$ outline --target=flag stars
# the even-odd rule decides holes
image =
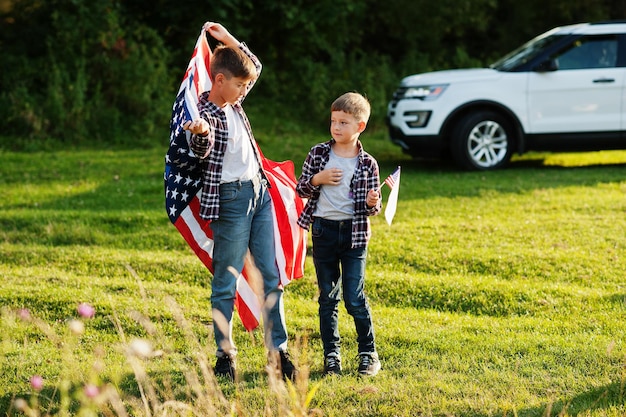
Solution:
[[[184,239],[193,247],[199,247],[206,251],[211,262],[213,241],[207,234],[205,228],[206,222],[198,219],[200,204],[189,204],[190,200],[195,202],[201,198],[201,189],[203,182],[201,170],[207,163],[190,149],[190,132],[182,130],[181,125],[186,121],[199,116],[196,111],[199,92],[210,90],[211,81],[207,69],[210,58],[210,49],[206,41],[206,35],[204,31],[199,38],[198,43],[173,107],[170,128],[172,133],[166,167],[166,201],[164,208],[170,219],[177,227],[182,224],[194,233],[183,234]],[[281,258],[294,259],[290,264],[281,269],[281,280],[284,285],[292,278],[302,276],[297,270],[302,269],[306,253],[306,241],[299,241],[297,246],[305,250],[294,251],[295,247],[285,242],[278,242],[284,251],[290,251]],[[292,233],[292,239],[288,239],[290,243],[307,235],[293,222],[294,218],[292,211],[288,210],[278,215],[285,219],[290,219],[286,226]],[[288,187],[291,193],[288,197],[280,195],[281,200],[287,198],[293,204],[295,194],[293,190],[296,180],[291,173]],[[245,328],[251,331],[257,324],[257,317],[242,317]],[[257,310],[257,300],[253,297],[249,306]],[[189,219],[179,216],[184,213],[190,213]],[[208,266],[203,256],[202,261]],[[247,300],[239,298],[246,304]],[[279,203],[279,207],[287,206]],[[294,207],[291,203],[288,207]]]

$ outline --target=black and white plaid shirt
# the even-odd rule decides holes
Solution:
[[[199,157],[203,166],[202,180],[203,184],[200,201],[200,217],[210,221],[219,218],[219,188],[223,167],[224,155],[228,141],[228,129],[227,118],[223,109],[208,100],[208,90],[199,96],[198,108],[200,116],[211,125],[208,136],[192,135],[190,146],[195,155]],[[252,80],[249,84],[243,98],[237,103],[232,106],[235,111],[240,114],[253,145],[259,166],[262,166],[260,157],[249,121],[241,104],[253,86],[256,80]],[[239,47],[246,55],[250,57],[256,67],[257,79],[261,72],[262,66],[257,57],[249,50],[245,44],[241,43]]]
[[[361,142],[357,140],[357,145],[359,149],[357,165],[351,183],[351,193],[354,205],[352,221],[352,248],[366,247],[371,235],[369,216],[378,214],[381,210],[381,201],[374,207],[367,207],[366,201],[368,191],[372,189],[378,190],[380,185],[379,170],[377,162],[371,155],[364,151]],[[308,230],[312,220],[319,198],[321,186],[313,186],[310,181],[314,175],[323,170],[329,159],[331,147],[334,142],[334,138],[327,142],[318,144],[311,148],[304,162],[301,175],[296,186],[296,190],[299,196],[308,199],[307,203],[298,220],[298,226]]]

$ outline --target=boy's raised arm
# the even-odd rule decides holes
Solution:
[[[212,22],[206,22],[203,27],[205,31],[215,39],[221,42],[225,45],[231,47],[239,47],[240,43],[233,35],[229,33],[227,29],[222,25],[218,23]]]

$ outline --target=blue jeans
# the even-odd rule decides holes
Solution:
[[[340,356],[340,335],[338,329],[338,306],[343,292],[344,303],[348,313],[353,317],[356,329],[358,346],[358,353],[371,353],[375,352],[374,332],[370,307],[364,291],[366,258],[367,252],[367,247],[351,248],[352,221],[333,221],[320,218],[314,218],[312,226],[313,259],[316,270],[318,285],[320,293],[319,300],[320,331],[325,356],[331,354]]]
[[[258,279],[252,282],[252,287],[264,295],[262,313],[266,346],[271,351],[287,349],[287,332],[284,318],[283,291],[279,281],[278,268],[275,261],[274,230],[270,196],[264,180],[256,178],[255,181],[233,182],[220,185],[220,209],[219,218],[211,223],[214,243],[213,256],[213,265],[214,269],[211,300],[213,315],[213,325],[218,357],[226,354],[235,355],[237,351],[232,338],[232,323],[237,279],[243,268],[245,257],[249,251],[259,275]]]

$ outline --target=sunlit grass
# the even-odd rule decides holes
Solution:
[[[567,167],[577,167],[601,165],[623,165],[626,160],[626,151],[620,150],[618,151],[604,151],[581,153],[548,153],[534,152],[521,156],[514,156],[512,162],[521,161],[540,161],[542,166]]]
[[[83,385],[93,383],[107,395],[108,404],[125,404],[125,411],[147,416],[139,387],[155,390],[152,414],[173,407],[200,415],[211,405],[197,402],[196,388],[216,401],[215,415],[417,416],[465,415],[480,416],[538,416],[551,415],[620,416],[626,413],[625,384],[626,346],[626,178],[626,151],[573,154],[530,154],[515,158],[508,169],[495,172],[462,172],[445,163],[408,160],[380,132],[364,137],[365,148],[379,159],[383,178],[401,164],[400,206],[390,227],[381,215],[372,219],[373,235],[368,254],[367,283],[383,370],[375,379],[358,379],[354,324],[343,307],[340,312],[345,376],[321,378],[322,358],[318,327],[315,277],[311,258],[307,259],[305,277],[287,286],[285,301],[293,357],[309,375],[294,391],[271,380],[266,371],[267,359],[260,332],[246,334],[238,321],[234,322],[241,382],[209,385],[201,370],[213,365],[214,344],[211,332],[210,276],[168,221],[164,208],[162,176],[164,148],[111,151],[81,150],[32,153],[2,152],[3,164],[0,179],[0,291],[0,414],[18,415],[13,403],[16,398],[32,399],[31,376],[40,374],[45,382],[38,398],[46,405],[41,413],[59,413],[62,381],[70,381],[71,414],[104,406],[84,396]],[[324,132],[297,137],[261,136],[268,158],[294,160],[297,172],[309,146],[326,139]],[[127,355],[126,346],[137,337],[164,354],[142,362],[148,379],[142,380]],[[96,315],[85,322],[84,334],[73,335],[68,327],[77,316],[77,306],[84,301],[96,307]],[[55,337],[18,315],[26,307]],[[189,381],[195,371],[201,379]]]

